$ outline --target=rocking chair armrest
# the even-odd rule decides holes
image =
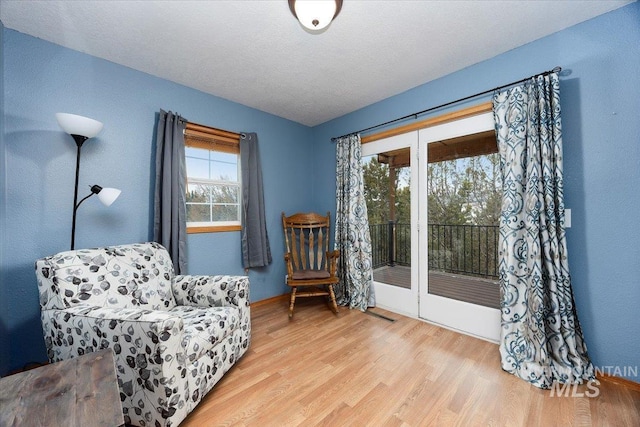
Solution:
[[[337,266],[337,261],[340,256],[340,250],[334,250],[332,251],[328,251],[327,254],[327,259],[330,261],[329,266],[329,270],[331,277],[336,276]]]
[[[288,277],[291,278],[292,278],[293,274],[292,258],[292,254],[289,252],[288,252],[284,254],[284,258],[286,263]]]

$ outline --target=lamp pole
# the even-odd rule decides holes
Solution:
[[[75,183],[73,209],[72,223],[72,227],[71,244],[70,249],[73,250],[75,246],[75,239],[76,217],[76,212],[79,205],[77,202],[78,193],[79,175],[80,164],[81,148],[83,144],[88,138],[84,136],[80,135],[72,134],[72,136],[77,145],[77,157],[76,162]]]

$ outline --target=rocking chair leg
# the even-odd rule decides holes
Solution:
[[[297,287],[292,287],[290,302],[289,311],[289,318],[291,318],[293,317],[293,313],[296,295],[296,293]]]
[[[330,294],[330,298],[332,305],[332,309],[336,315],[338,312],[338,310],[335,295],[333,288],[333,285],[328,285],[329,292]]]

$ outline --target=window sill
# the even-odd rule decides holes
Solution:
[[[220,226],[214,226],[192,227],[187,227],[187,234],[208,233],[222,232],[226,232],[241,231],[243,226],[239,225],[222,225]]]

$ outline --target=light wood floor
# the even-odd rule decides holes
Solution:
[[[252,308],[252,343],[249,351],[222,379],[180,427],[207,426],[447,426],[640,426],[640,388],[629,387],[601,380],[597,397],[551,397],[549,391],[537,389],[501,370],[497,345],[379,309],[373,311],[398,320],[391,322],[362,312],[341,307],[338,315],[334,315],[320,299],[308,298],[297,301],[293,321],[288,319],[286,301],[276,301]],[[594,394],[593,390],[581,385],[577,392]]]

